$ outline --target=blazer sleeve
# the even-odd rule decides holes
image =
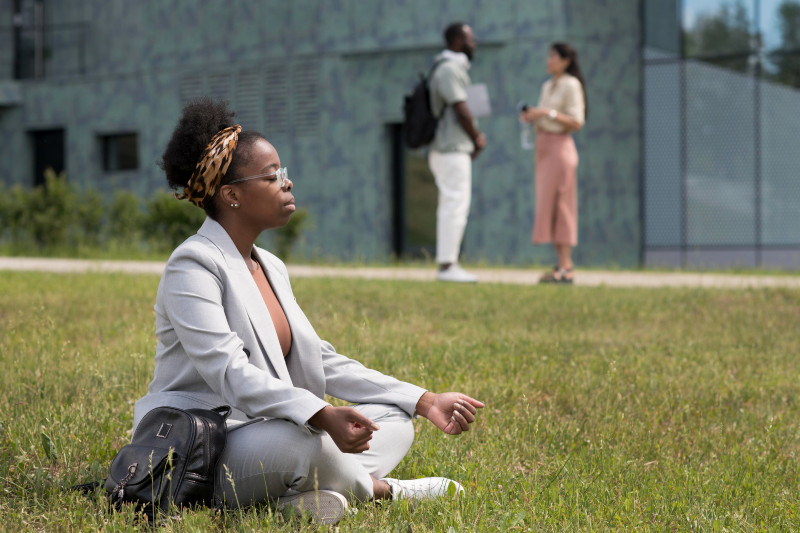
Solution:
[[[330,343],[320,340],[320,345],[325,383],[325,393],[336,398],[355,403],[377,403],[397,405],[411,416],[415,415],[416,405],[420,397],[425,393],[426,389],[397,379],[367,367],[356,361],[338,353]],[[280,260],[270,255],[269,258],[278,269],[291,290],[291,285],[286,267]]]
[[[289,419],[302,426],[312,415],[329,404],[305,389],[296,388],[249,362],[242,340],[230,325],[223,303],[224,277],[221,272],[222,266],[211,258],[209,253],[189,253],[185,252],[171,258],[165,270],[160,291],[161,305],[156,308],[165,314],[186,355],[207,385],[224,401],[253,417],[262,416]]]
[[[417,403],[426,390],[418,386],[404,382],[375,370],[367,368],[360,363],[343,355],[337,353],[332,345],[325,341],[321,341],[322,356],[326,383],[326,394],[341,399],[355,403],[373,403],[392,404],[398,406],[410,415],[414,417]]]

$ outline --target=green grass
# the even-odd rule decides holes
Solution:
[[[294,284],[296,295],[321,337],[368,365],[435,390],[462,390],[488,403],[471,431],[458,437],[445,436],[424,420],[417,421],[418,440],[394,473],[398,478],[441,474],[462,481],[468,494],[459,501],[357,505],[358,512],[338,525],[339,531],[758,531],[800,530],[800,438],[798,404],[800,357],[797,339],[800,293],[790,290],[628,289],[491,285],[464,286],[422,283],[299,278]],[[76,482],[102,478],[114,453],[129,439],[133,402],[145,392],[153,367],[153,305],[158,279],[152,276],[4,273],[0,279],[0,457],[0,531],[129,531],[145,529],[130,513],[109,514],[99,493],[91,500],[62,489]],[[315,531],[317,526],[260,508],[215,515],[209,510],[188,511],[162,528],[166,531]]]

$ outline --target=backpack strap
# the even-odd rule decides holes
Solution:
[[[427,78],[427,82],[429,83],[437,67],[441,64],[449,60],[448,58],[440,58],[434,62],[429,71]],[[436,117],[438,121],[442,118],[446,110],[449,105],[445,103],[445,104],[442,108],[442,110],[438,117]]]
[[[437,67],[441,64],[446,61],[448,61],[448,58],[440,58],[433,63],[431,67],[428,75],[428,79],[430,79],[434,72]]]

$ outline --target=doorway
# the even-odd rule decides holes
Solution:
[[[392,215],[392,250],[395,257],[406,259],[435,259],[436,231],[436,213],[438,193],[433,176],[428,166],[426,149],[412,150],[406,148],[403,138],[403,123],[389,125],[389,136],[391,143]]]
[[[33,184],[35,188],[45,183],[44,173],[47,168],[51,168],[56,174],[60,174],[65,168],[64,139],[64,129],[35,130],[30,133],[33,146],[33,167],[34,175]]]

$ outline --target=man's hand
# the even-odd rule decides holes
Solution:
[[[476,408],[484,408],[484,403],[458,392],[452,392],[437,394],[429,392],[425,392],[418,402],[416,412],[428,419],[444,432],[453,435],[469,430],[469,424],[475,421]]]
[[[311,417],[307,422],[313,426],[326,431],[340,450],[345,453],[360,453],[368,449],[373,431],[381,429],[375,423],[358,411],[350,407],[342,407],[326,406]]]
[[[487,141],[485,135],[477,129],[476,123],[465,101],[452,104],[456,119],[461,127],[472,140],[475,148],[471,155],[473,160],[477,157],[479,153],[486,145]]]
[[[481,150],[486,146],[487,142],[485,134],[479,133],[477,137],[473,141],[476,149],[472,152],[471,157],[473,160],[477,158]]]

